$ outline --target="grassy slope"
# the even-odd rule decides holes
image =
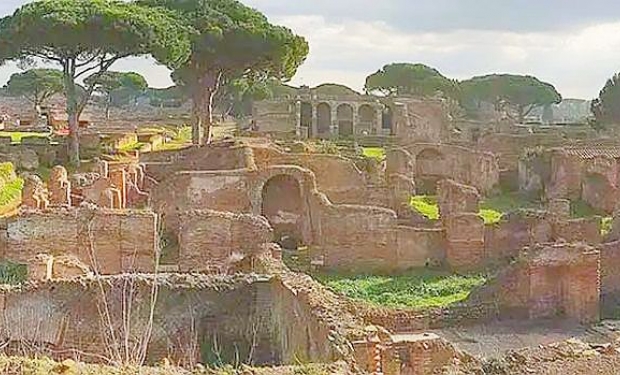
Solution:
[[[461,276],[425,270],[419,272],[413,271],[394,276],[370,275],[362,275],[320,274],[314,276],[320,281],[336,292],[358,300],[364,301],[380,306],[402,308],[428,308],[445,306],[466,299],[473,288],[482,284],[486,281],[485,277],[477,275]]]

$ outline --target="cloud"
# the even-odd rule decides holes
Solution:
[[[467,29],[472,30],[535,31],[563,30],[575,27],[583,27],[597,23],[612,22],[618,19],[617,15],[620,11],[620,3],[616,0],[494,0],[386,0],[382,1],[368,0],[246,0],[246,3],[274,16],[293,15],[321,15],[331,22],[339,22],[352,19],[364,21],[386,21],[395,29],[413,32],[438,32]]]
[[[326,82],[342,83],[359,90],[363,86],[365,77],[385,64],[393,62],[421,62],[437,68],[451,78],[464,79],[476,75],[495,73],[531,74],[554,84],[564,96],[590,98],[595,96],[608,78],[620,68],[620,1],[612,0],[466,0],[295,0],[241,0],[266,13],[273,22],[286,25],[309,40],[311,49],[309,57],[294,79],[292,83],[314,85]],[[165,87],[171,84],[168,70],[147,59],[133,58],[121,61],[112,67],[116,70],[131,70],[144,74],[151,86]],[[0,14],[10,13],[27,0],[0,0]],[[0,67],[0,82],[6,82],[10,74],[16,71],[15,66]]]
[[[358,90],[362,88],[366,76],[389,62],[421,62],[437,68],[451,78],[464,79],[477,75],[496,73],[531,74],[554,84],[567,97],[575,96],[588,98],[596,96],[606,79],[620,68],[620,22],[593,25],[569,31],[553,31],[523,32],[480,30],[457,30],[441,32],[408,32],[399,30],[384,22],[351,20],[337,23],[320,16],[275,16],[272,21],[289,26],[296,32],[307,37],[311,50],[309,58],[299,71],[293,82],[313,85],[328,81],[346,84]]]

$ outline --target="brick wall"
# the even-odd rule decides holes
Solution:
[[[76,208],[43,212],[29,211],[7,219],[5,225],[6,245],[3,258],[17,262],[28,262],[38,254],[63,255],[74,255],[82,262],[92,268],[97,267],[102,274],[111,274],[134,271],[143,272],[154,272],[157,247],[157,217],[154,213],[145,211],[90,210]]]
[[[273,233],[269,224],[264,217],[244,214],[237,214],[206,210],[193,210],[181,214],[180,218],[179,241],[179,264],[181,272],[197,272],[223,268],[230,262],[234,253],[241,257],[255,253],[260,250],[261,246],[272,241]]]
[[[600,253],[593,247],[583,244],[536,245],[523,253],[518,261],[507,268],[485,286],[473,292],[470,298],[472,302],[484,303],[495,301],[502,316],[527,318],[534,319],[555,317],[559,316],[584,322],[593,322],[599,320],[600,282]]]

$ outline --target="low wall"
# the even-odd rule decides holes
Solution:
[[[24,211],[5,220],[1,228],[3,241],[2,259],[20,263],[28,263],[39,254],[54,255],[71,255],[76,257],[91,269],[96,269],[103,274],[113,274],[132,271],[153,272],[155,268],[157,245],[157,216],[149,211],[106,210],[100,209],[73,208],[45,211]]]

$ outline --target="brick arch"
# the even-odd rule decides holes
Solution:
[[[331,133],[332,115],[330,103],[322,102],[317,105],[317,135],[327,135]]]
[[[352,136],[354,132],[354,117],[355,109],[351,104],[347,103],[340,103],[336,109],[337,118],[339,129],[338,127],[339,136]]]
[[[297,212],[294,213],[300,216],[296,229],[304,244],[311,244],[313,239],[312,206],[312,202],[317,192],[315,176],[311,171],[297,166],[273,166],[259,172],[251,189],[251,194],[252,212],[256,215],[264,215],[265,201],[264,191],[272,184],[279,181],[285,184],[280,184],[281,188],[287,185],[295,186],[294,188],[298,205],[293,207]],[[277,233],[279,228],[274,227],[274,231]],[[269,223],[274,226],[273,220]]]

